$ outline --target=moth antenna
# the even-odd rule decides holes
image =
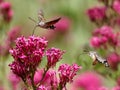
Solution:
[[[32,37],[34,34],[36,27],[37,29],[37,24],[36,26],[34,26],[32,33]]]
[[[30,20],[36,23],[37,21],[30,17],[28,17]]]

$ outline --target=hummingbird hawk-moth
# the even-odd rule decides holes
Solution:
[[[86,52],[82,54],[88,54],[93,60],[93,65],[96,65],[97,63],[101,63],[105,65],[105,67],[109,67],[109,65],[107,61],[107,59],[103,58],[99,55],[98,54],[97,52],[93,51],[83,51]]]
[[[56,28],[54,24],[55,24],[62,18],[60,17],[59,17],[55,19],[48,21],[45,20],[44,15],[42,10],[39,10],[38,15],[38,22],[36,21],[30,17],[28,18],[31,20],[35,22],[36,24],[33,30],[32,36],[34,33],[34,29],[35,31],[36,27],[40,27],[46,29],[55,29]]]

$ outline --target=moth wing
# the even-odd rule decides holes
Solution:
[[[45,23],[46,26],[50,26],[53,25],[58,22],[61,18],[60,16],[59,18],[46,22]]]
[[[38,20],[41,21],[42,20],[46,20],[44,18],[44,14],[43,10],[40,9],[38,12]]]
[[[98,63],[97,59],[95,60],[94,61],[92,64],[95,65]]]

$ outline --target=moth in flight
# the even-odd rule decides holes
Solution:
[[[109,67],[109,65],[107,61],[107,59],[103,58],[100,56],[99,56],[97,52],[93,51],[84,51],[83,55],[84,54],[88,54],[93,60],[93,65],[96,65],[97,63],[101,63],[105,65],[105,67]]]
[[[34,35],[34,30],[35,32],[36,27],[40,27],[46,29],[55,29],[56,28],[54,24],[56,24],[61,18],[61,17],[48,21],[45,20],[44,15],[42,10],[39,10],[38,15],[38,22],[33,19],[30,17],[28,18],[31,20],[36,23],[35,27],[34,27],[32,35]]]

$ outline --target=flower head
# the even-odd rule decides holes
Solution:
[[[4,2],[0,3],[1,14],[3,15],[3,19],[7,22],[10,22],[13,16],[13,10],[11,8],[11,4],[8,2]]]
[[[42,38],[31,36],[28,38],[26,38],[22,36],[23,37],[17,38],[16,43],[16,47],[10,50],[10,52],[16,61],[19,60],[25,64],[25,66],[35,67],[40,63],[44,53],[44,51],[47,45],[47,40],[46,42],[45,38]]]
[[[31,71],[36,70],[36,68],[39,64],[41,61],[44,54],[45,49],[47,45],[47,40],[46,42],[45,38],[35,37],[36,36],[31,36],[27,38],[26,38],[22,36],[22,37],[17,38],[16,43],[16,47],[10,50],[10,52],[12,55],[14,59],[13,63],[8,66],[10,66],[12,71],[17,75],[22,78],[26,78]]]
[[[113,32],[112,28],[109,26],[102,26],[101,28],[97,28],[93,33],[93,36],[91,40],[91,44],[93,47],[97,47],[97,48],[101,46],[106,46],[106,43],[110,43],[108,44],[116,46],[117,44],[118,46],[118,35],[117,34]]]
[[[104,7],[96,7],[92,8],[87,11],[87,15],[88,15],[91,21],[102,20],[106,17],[106,8]]]
[[[74,84],[73,88],[81,88],[85,90],[97,90],[100,86],[101,88],[101,78],[99,77],[100,76],[95,73],[91,72],[86,72],[82,74],[77,77],[74,81],[73,86]],[[92,83],[91,84],[91,82],[92,82]]]
[[[46,51],[47,61],[47,66],[48,68],[51,67],[55,66],[57,62],[61,59],[64,52],[64,51],[59,50],[61,49],[55,48],[51,48]]]
[[[113,4],[113,8],[119,15],[120,13],[120,0],[114,0]]]
[[[69,30],[71,21],[70,20],[69,18],[65,17],[64,17],[57,23],[56,24],[56,30],[59,32],[63,32],[64,33]]]
[[[74,75],[75,76],[77,72],[81,67],[76,64],[70,65],[66,64],[62,64],[61,66],[60,64],[59,70],[58,68],[60,80],[60,84],[64,87],[67,82],[72,82],[73,80]]]
[[[39,90],[47,90],[47,88],[45,86],[41,85],[36,89]]]
[[[118,66],[118,65],[120,62],[120,57],[117,53],[113,53],[109,55],[108,58],[108,63],[109,61],[111,68],[112,66],[112,69],[116,70]]]

